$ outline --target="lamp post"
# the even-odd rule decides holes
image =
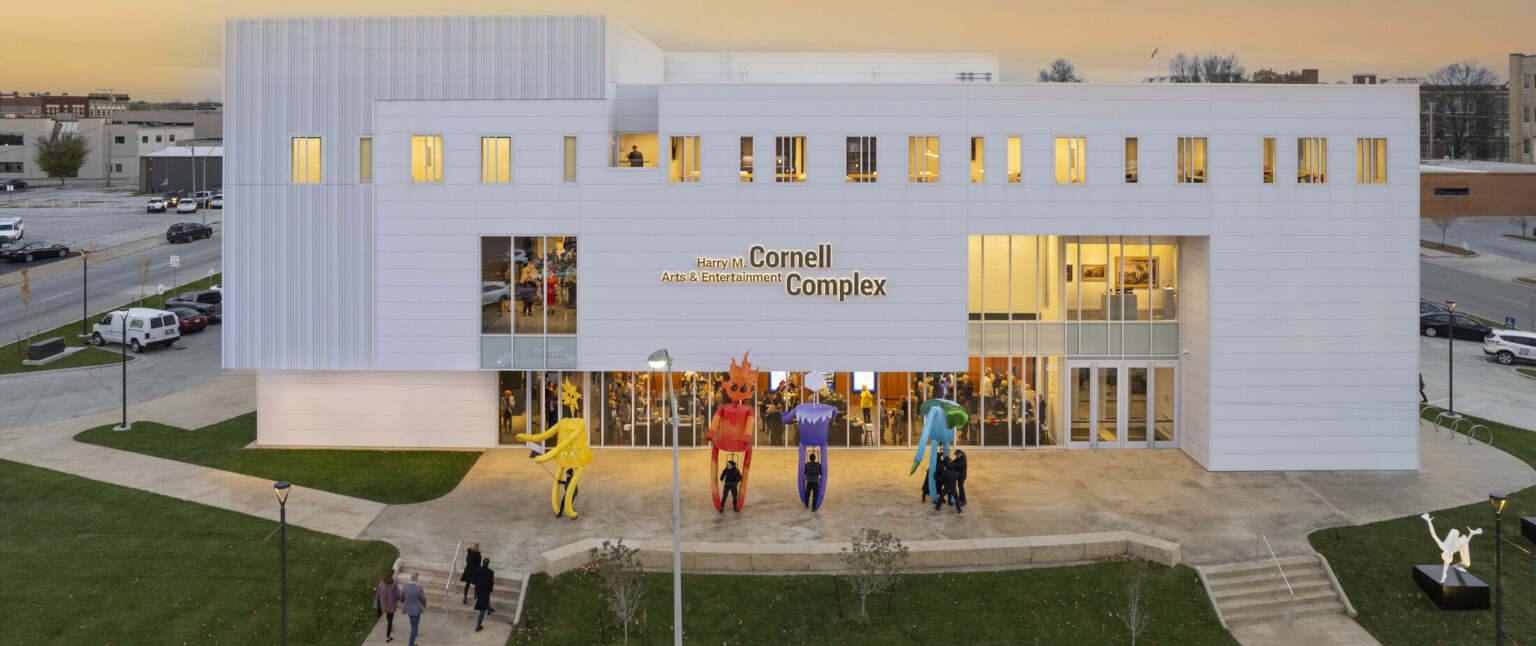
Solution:
[[[682,615],[680,527],[679,451],[679,431],[680,421],[678,416],[677,401],[673,392],[671,375],[672,359],[667,349],[659,349],[648,358],[649,367],[654,371],[666,370],[667,390],[671,411],[673,455],[673,500],[674,550],[674,646],[683,646]]]
[[[1502,622],[1502,579],[1501,575],[1502,557],[1502,512],[1507,500],[1507,495],[1499,493],[1489,493],[1489,499],[1495,511],[1495,530],[1493,535],[1495,542],[1495,646],[1501,646],[1503,637]]]
[[[1456,301],[1446,301],[1449,308],[1448,315],[1448,326],[1447,330],[1448,350],[1448,411],[1453,419],[1455,417],[1454,408],[1454,358],[1453,351]]]
[[[280,589],[281,645],[286,646],[286,554],[286,501],[290,488],[290,483],[286,481],[281,481],[274,484],[274,492],[279,502],[280,510],[279,532],[280,536]]]
[[[128,308],[118,312],[121,319],[122,328],[121,347],[122,356],[121,363],[122,416],[122,423],[112,430],[116,431],[126,431],[131,429],[127,415],[127,380],[126,376],[127,358],[127,350],[129,342],[128,331]]]

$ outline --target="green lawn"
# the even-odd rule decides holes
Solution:
[[[288,480],[293,484],[390,504],[409,504],[438,498],[455,488],[479,457],[481,451],[429,451],[333,449],[274,449],[244,448],[256,440],[256,416],[253,412],[196,430],[188,430],[151,422],[136,422],[130,431],[114,432],[109,425],[83,431],[74,438],[78,441],[175,460],[275,480]]]
[[[1421,239],[1421,248],[1425,248],[1463,256],[1470,256],[1476,253],[1459,247]]]
[[[1516,368],[1516,371],[1522,374],[1527,376],[1536,377],[1536,369],[1526,368]]]
[[[1327,558],[1359,614],[1358,622],[1386,646],[1407,645],[1492,643],[1494,611],[1440,612],[1410,578],[1413,565],[1440,565],[1439,551],[1431,541],[1425,522],[1416,515],[1365,525],[1321,530],[1308,536],[1313,547]],[[1536,644],[1536,558],[1521,549],[1531,550],[1533,546],[1518,533],[1520,516],[1536,515],[1536,487],[1510,493],[1504,516],[1504,535],[1510,542],[1503,545],[1504,625],[1509,644]],[[1484,533],[1472,539],[1470,572],[1492,585],[1494,576],[1494,520],[1491,506],[1486,501],[1430,512],[1441,537],[1451,528],[1482,528]],[[1536,433],[1492,421],[1470,418],[1493,429],[1493,445],[1536,467]],[[1442,409],[1425,406],[1423,416],[1432,420]],[[1479,430],[1478,441],[1485,437]]]
[[[1141,562],[1110,562],[1079,566],[991,572],[910,575],[898,586],[887,616],[887,596],[871,596],[869,622],[858,621],[858,601],[842,581],[843,618],[838,616],[831,575],[753,576],[688,574],[684,576],[684,629],[688,644],[1018,644],[1023,645],[1130,644],[1125,625],[1111,614],[1121,609],[1127,590],[1127,575],[1134,571],[1144,572],[1143,601],[1151,620],[1139,643],[1165,645],[1236,644],[1220,625],[1195,572],[1187,567],[1170,568]],[[597,575],[571,572],[552,579],[540,572],[530,579],[523,623],[515,631],[508,644],[621,644],[622,632],[601,600],[601,580]],[[671,574],[651,573],[643,612],[649,619],[631,630],[630,644],[672,644]]]
[[[0,610],[0,643],[73,645],[276,644],[279,640],[279,542],[276,522],[12,462],[0,461],[0,554],[4,554],[8,592]],[[397,550],[388,543],[356,541],[294,527],[288,527],[289,642],[294,644],[356,646],[376,623],[371,601],[376,580],[397,558]]]

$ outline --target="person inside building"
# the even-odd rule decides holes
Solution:
[[[636,168],[644,166],[644,158],[643,153],[639,152],[637,144],[632,149],[627,156],[630,166]]]
[[[738,499],[738,487],[742,479],[742,475],[734,460],[728,460],[726,468],[722,472],[719,478],[725,485],[721,495],[722,504],[728,496],[731,501],[730,506],[739,512],[736,503]],[[723,513],[724,506],[719,508],[718,513]]]

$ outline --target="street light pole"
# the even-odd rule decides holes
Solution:
[[[89,245],[90,251],[81,251],[82,265],[82,337],[88,337],[89,333],[88,282],[88,256],[93,250],[94,240]]]
[[[1448,343],[1448,411],[1454,419],[1454,356],[1453,351],[1456,301],[1446,301],[1449,308],[1448,317],[1447,337]]]
[[[128,333],[128,309],[120,310],[122,329],[121,346],[122,358],[121,362],[122,418],[121,424],[112,430],[117,431],[126,431],[131,429],[127,415],[127,380],[126,376],[127,358],[127,350],[129,342]]]
[[[682,616],[680,526],[679,447],[678,439],[680,423],[676,398],[672,384],[672,359],[667,350],[661,349],[652,354],[647,361],[653,370],[666,370],[667,394],[669,398],[672,416],[673,442],[673,472],[674,578],[674,646],[683,646]]]
[[[280,505],[280,519],[279,523],[280,543],[280,597],[281,645],[286,646],[287,642],[286,633],[286,514],[286,499],[290,489],[290,483],[286,481],[281,481],[274,484],[274,490]]]
[[[1495,541],[1496,562],[1495,585],[1495,646],[1502,646],[1503,633],[1502,624],[1502,544],[1503,540],[1501,523],[1502,517],[1502,511],[1507,501],[1507,495],[1499,493],[1490,493],[1489,496],[1495,512],[1495,531],[1493,536]]]

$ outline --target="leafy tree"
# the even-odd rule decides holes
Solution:
[[[1074,65],[1068,60],[1064,58],[1058,58],[1051,63],[1049,67],[1039,69],[1037,82],[1054,82],[1081,83],[1088,80],[1078,75]]]
[[[867,595],[885,591],[896,585],[904,572],[909,555],[909,549],[891,533],[875,529],[865,528],[853,536],[850,547],[841,548],[841,557],[845,567],[845,575],[850,581],[854,593],[860,596],[861,603],[860,616],[867,617],[866,607]]]
[[[1474,146],[1481,140],[1495,139],[1499,122],[1507,117],[1498,113],[1501,92],[1498,88],[1499,78],[1496,73],[1473,59],[1442,67],[1429,75],[1428,82],[1422,89],[1423,100],[1428,103],[1433,118],[1434,130],[1431,134],[1432,147],[1436,140],[1442,142],[1446,154],[1455,159],[1486,157],[1497,153],[1488,150],[1476,151]]]
[[[38,166],[51,176],[58,177],[63,185],[66,177],[74,176],[84,164],[91,149],[85,138],[75,133],[57,133],[38,137],[34,159]]]
[[[1169,78],[1170,82],[1191,83],[1240,83],[1244,81],[1245,68],[1241,64],[1236,54],[1219,56],[1212,53],[1203,55],[1197,54],[1192,56],[1181,52],[1169,60]]]

